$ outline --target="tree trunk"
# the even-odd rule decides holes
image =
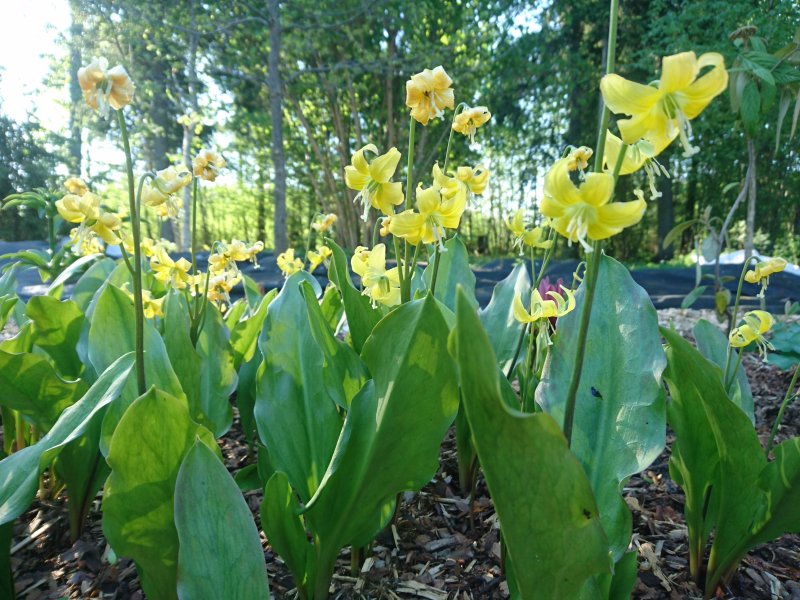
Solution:
[[[757,175],[756,166],[756,155],[755,144],[752,139],[748,139],[748,156],[752,171],[747,192],[747,196],[748,200],[747,205],[746,221],[745,254],[745,261],[753,255],[754,249],[755,218],[756,214],[756,179]]]
[[[661,179],[661,190],[662,195],[658,198],[657,211],[658,222],[657,229],[658,247],[659,249],[657,257],[660,260],[670,260],[674,255],[674,244],[667,248],[663,248],[663,242],[666,236],[675,226],[674,213],[674,209],[673,182],[672,178],[665,177]],[[669,170],[669,159],[663,159],[663,166]]]
[[[274,221],[273,225],[274,237],[274,248],[276,253],[285,251],[288,246],[286,216],[286,169],[283,136],[282,106],[283,102],[282,83],[279,67],[280,61],[281,37],[280,13],[279,0],[268,0],[267,5],[270,21],[270,50],[268,60],[268,67],[267,84],[269,89],[271,122],[271,139],[272,159],[274,171]]]
[[[80,116],[81,107],[83,106],[81,89],[76,75],[82,64],[82,57],[81,52],[83,28],[78,1],[72,0],[70,4],[72,22],[70,28],[70,97],[69,122],[70,136],[68,146],[70,161],[70,168],[75,175],[80,177],[82,165],[82,130]]]

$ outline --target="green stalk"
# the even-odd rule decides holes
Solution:
[[[441,252],[440,250],[439,243],[435,243],[434,260],[434,268],[432,276],[430,291],[430,295],[435,295],[436,283],[439,269]]]
[[[410,116],[409,137],[407,160],[407,174],[406,189],[403,209],[407,210],[409,206],[411,193],[413,186],[413,165],[415,142],[415,130],[416,122],[414,118]],[[401,298],[402,304],[410,301],[411,278],[413,274],[409,270],[409,243],[404,240],[404,244],[403,265],[400,264],[400,257],[399,253],[397,254],[398,270],[400,276]],[[399,248],[396,236],[395,238],[395,247]]]
[[[140,238],[140,222],[139,203],[134,193],[134,180],[132,159],[127,128],[122,110],[117,110],[117,115],[125,154],[128,185],[129,206],[134,249],[134,270],[133,274],[135,325],[135,351],[137,387],[139,395],[143,395],[146,391],[146,385],[144,363],[144,321],[142,291],[142,272]],[[140,196],[141,194],[141,181],[140,183]]]
[[[191,218],[192,223],[191,224],[192,229],[191,234],[191,251],[192,271],[193,275],[197,275],[197,261],[196,257],[197,239],[197,227],[196,222],[198,186],[198,177],[194,177],[193,180],[192,199]]]
[[[16,449],[17,452],[21,450],[26,447],[26,443],[25,432],[26,426],[21,413],[14,411],[15,419],[15,427]]]
[[[448,162],[453,135],[454,131],[452,127],[456,117],[460,114],[467,105],[464,103],[460,103],[454,110],[453,118],[451,124],[448,141],[445,154],[444,163],[442,171],[446,176]]]
[[[795,387],[797,385],[798,377],[800,373],[800,363],[795,368],[795,369],[792,379],[782,402],[778,413],[774,422],[766,448],[766,456],[768,458],[773,446],[776,435],[785,410],[790,402],[796,398],[798,394],[794,393]]]
[[[737,320],[744,279],[747,270],[751,262],[759,260],[754,256],[752,256],[744,262],[740,275],[735,300],[734,307],[728,329],[728,335],[730,335],[731,330],[735,327]],[[726,366],[726,375],[727,373],[727,364]]]

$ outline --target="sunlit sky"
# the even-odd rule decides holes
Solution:
[[[67,0],[0,0],[3,18],[3,32],[0,36],[0,98],[2,102],[1,111],[17,121],[25,121],[29,113],[33,112],[44,127],[58,131],[66,127],[68,114],[63,104],[68,97],[66,81],[61,90],[45,89],[44,81],[48,73],[51,55],[58,55],[65,51],[58,43],[58,38],[68,30],[70,23],[69,6]]]

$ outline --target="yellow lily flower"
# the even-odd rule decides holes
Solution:
[[[593,154],[593,150],[590,147],[582,146],[577,148],[573,148],[569,153],[567,157],[568,161],[567,165],[569,171],[583,171],[588,168],[589,162]]]
[[[304,266],[304,262],[299,258],[295,258],[295,252],[293,248],[289,248],[284,252],[278,255],[276,259],[277,266],[281,270],[285,277],[288,277],[298,271],[302,270]]]
[[[150,260],[150,265],[156,279],[178,290],[185,289],[191,282],[192,278],[189,272],[191,268],[191,263],[184,258],[175,261],[168,255],[166,250],[162,246],[158,246],[153,256]]]
[[[554,241],[546,239],[543,228],[538,226],[534,227],[530,230],[525,229],[523,211],[519,208],[510,221],[506,220],[506,225],[515,237],[513,247],[517,247],[521,256],[523,253],[523,246],[528,246],[534,248],[548,249],[552,247]]]
[[[445,108],[454,109],[454,94],[451,87],[452,81],[441,65],[432,70],[426,69],[419,73],[414,75],[406,82],[406,104],[411,110],[411,116],[425,127],[432,118],[441,117]]]
[[[110,213],[101,213],[99,217],[91,227],[91,230],[101,238],[107,244],[112,245],[116,245],[120,244],[120,240],[116,232],[121,226],[121,221],[117,215]]]
[[[320,215],[320,218],[316,219],[312,224],[312,229],[320,233],[325,233],[335,224],[338,219],[337,215],[333,213],[331,213],[324,215]]]
[[[211,277],[209,281],[209,286],[207,294],[207,299],[217,304],[220,309],[224,309],[225,306],[230,304],[230,293],[235,286],[242,281],[242,277],[240,272],[227,271],[221,274]],[[202,276],[203,281],[201,286],[205,286],[205,276]]]
[[[687,157],[700,150],[690,145],[691,128],[690,121],[698,116],[712,100],[727,88],[728,76],[722,55],[718,53],[706,53],[697,58],[694,52],[685,52],[663,58],[661,78],[657,85],[644,85],[627,80],[615,74],[605,75],[601,81],[600,87],[606,104],[612,112],[627,114],[630,118],[617,121],[624,142],[632,145],[642,138],[652,141],[667,138],[673,139],[678,135]],[[699,77],[702,68],[711,66],[711,70]]]
[[[95,221],[99,216],[101,199],[96,195],[90,192],[85,192],[83,195],[71,194],[66,195],[55,203],[57,210],[61,216],[65,220],[72,223],[81,223],[85,221]]]
[[[78,81],[86,102],[92,109],[99,110],[103,116],[107,116],[109,107],[119,110],[131,102],[135,91],[135,86],[124,67],[118,65],[108,70],[108,60],[104,58],[95,58],[90,64],[78,70]]]
[[[449,198],[444,197],[434,186],[423,189],[420,183],[416,192],[416,205],[418,212],[411,210],[407,210],[393,216],[389,225],[389,230],[393,235],[404,238],[412,245],[416,245],[422,242],[427,244],[436,242],[444,250],[443,241],[445,234],[445,229],[457,229],[462,215],[466,207],[466,193],[455,193]]]
[[[179,209],[178,201],[173,195],[192,181],[192,174],[183,167],[170,166],[158,172],[153,180],[146,182],[143,187],[141,199],[144,204],[156,210],[157,214],[162,217],[175,217]]]
[[[654,158],[668,146],[677,134],[677,130],[671,138],[663,138],[654,143],[642,138],[635,143],[628,146],[621,166],[619,174],[624,175],[630,174],[644,168],[651,194],[651,199],[657,199],[663,194],[658,191],[655,184],[657,176],[663,175],[669,178],[671,174]],[[623,144],[622,140],[611,132],[607,131],[604,156],[604,166],[607,171],[613,171]]]
[[[86,256],[104,253],[104,247],[99,238],[90,230],[82,226],[78,228],[72,228],[69,234],[73,247],[72,252],[81,256]]]
[[[140,245],[141,253],[144,257],[151,258],[155,253],[158,243],[152,239],[147,237],[142,237],[140,240]],[[134,253],[133,239],[131,234],[126,231],[119,234],[120,239],[125,250],[130,254]]]
[[[225,160],[213,150],[206,149],[202,149],[193,161],[193,174],[198,177],[207,181],[214,182],[221,169],[225,168],[226,164]]]
[[[451,199],[460,194],[464,196],[465,200],[470,193],[478,195],[483,193],[488,183],[489,175],[489,171],[480,165],[473,168],[468,166],[464,166],[458,167],[454,176],[446,174],[440,169],[437,161],[432,168],[433,188],[438,189],[444,198]]]
[[[479,106],[477,107],[467,107],[458,114],[454,119],[452,126],[453,130],[470,138],[470,143],[474,142],[474,138],[476,130],[491,119],[491,114],[486,106]]]
[[[751,343],[755,342],[762,357],[766,356],[767,349],[774,350],[772,346],[763,336],[774,326],[774,319],[772,315],[766,311],[757,310],[746,313],[743,317],[744,324],[732,330],[729,337],[730,347],[743,347],[747,346]]]
[[[384,154],[377,157],[368,163],[364,155],[367,150],[378,155],[378,148],[373,144],[368,144],[356,152],[352,158],[352,164],[345,167],[345,182],[348,187],[359,192],[353,201],[361,201],[364,206],[362,219],[366,221],[370,206],[380,210],[384,214],[389,215],[394,213],[393,206],[401,204],[404,200],[401,182],[389,182],[394,174],[401,156],[398,150],[394,147]]]
[[[466,184],[471,192],[476,195],[482,195],[489,181],[490,171],[481,165],[479,165],[473,168],[466,166],[457,167],[456,178],[460,181]]]
[[[567,288],[562,288],[566,298],[557,292],[548,290],[547,295],[553,299],[547,300],[543,299],[538,289],[534,288],[531,294],[531,306],[530,311],[526,310],[522,304],[521,295],[515,296],[512,304],[513,314],[516,320],[522,323],[530,323],[545,319],[556,318],[563,316],[573,310],[576,305],[573,292]]]
[[[310,249],[307,253],[307,258],[310,264],[307,270],[312,274],[316,268],[331,257],[332,251],[328,246],[323,245],[317,247],[316,251]]]
[[[88,191],[88,187],[86,183],[81,179],[77,177],[69,177],[64,183],[64,185],[67,190],[69,194],[73,194],[75,195],[82,196]]]
[[[387,270],[385,262],[385,244],[378,244],[371,250],[361,247],[357,248],[351,260],[351,266],[353,270],[361,279],[363,289],[362,294],[369,297],[374,307],[378,303],[391,307],[400,303],[401,298],[399,276],[397,267]]]
[[[758,262],[753,270],[748,270],[745,275],[745,281],[754,284],[761,283],[762,287],[757,297],[763,297],[769,283],[769,276],[776,273],[781,272],[785,269],[788,264],[786,260],[780,257],[776,257],[764,262]]]
[[[579,242],[587,252],[592,250],[586,239],[599,240],[606,239],[639,222],[645,212],[646,204],[643,199],[625,202],[610,202],[614,189],[614,177],[606,173],[589,173],[585,175],[584,181],[577,185],[570,179],[569,158],[564,158],[557,161],[546,175],[544,185],[544,196],[541,206],[542,215],[550,218],[552,227],[571,242]]]

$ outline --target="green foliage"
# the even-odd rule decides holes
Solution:
[[[470,267],[469,258],[466,247],[460,236],[455,236],[445,242],[444,249],[440,254],[440,262],[436,285],[435,297],[449,309],[454,312],[457,286],[461,286],[473,301],[473,307],[477,309],[478,303],[475,299],[475,276]],[[434,267],[432,259],[425,269],[423,276],[426,287],[430,290]],[[429,256],[433,257],[433,252],[429,252]]]

